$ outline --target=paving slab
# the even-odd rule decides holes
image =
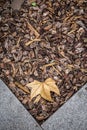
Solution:
[[[42,125],[43,130],[45,128],[47,130],[87,130],[87,84],[85,85],[73,96],[60,108],[45,122]]]
[[[9,89],[2,81],[1,79],[0,81],[0,130],[42,130],[40,126],[38,124],[34,119],[24,107],[18,100],[14,95]]]
[[[13,9],[14,10],[19,10],[20,9],[22,4],[23,4],[24,0],[13,0],[11,4],[11,6]]]

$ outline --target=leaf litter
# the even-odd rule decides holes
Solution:
[[[26,0],[19,11],[11,9],[9,0],[5,1],[0,1],[0,13],[1,11],[0,19],[0,77],[8,86],[26,108],[34,117],[37,121],[41,124],[72,96],[76,92],[87,82],[87,23],[87,4],[86,0],[71,0],[73,1],[65,0],[50,0],[46,1],[36,0]],[[55,93],[55,89],[51,88],[51,83],[49,82],[47,86],[45,83],[49,79],[53,81],[52,87],[56,85],[57,92],[59,93]],[[38,88],[38,94],[36,90],[36,93],[32,94],[36,87]],[[44,93],[45,89],[49,96],[45,97]],[[32,6],[32,2],[35,2],[36,6]],[[34,88],[34,83],[36,84]],[[40,87],[37,85],[40,84]]]

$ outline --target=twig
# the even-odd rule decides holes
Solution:
[[[52,66],[55,71],[60,75],[62,76],[62,74],[58,71],[60,70],[58,70],[53,66]]]
[[[18,48],[19,46],[19,42],[20,44],[21,37],[19,37],[16,45],[17,45]]]
[[[19,70],[15,68],[13,63],[11,63],[11,65],[13,70],[13,74],[12,74],[13,76],[14,78],[17,72]]]
[[[7,33],[2,36],[0,38],[1,39],[8,35],[8,33]]]
[[[24,88],[25,87],[20,84],[21,83],[15,82],[15,85],[22,90],[27,93],[30,93],[28,89]]]
[[[75,66],[71,64],[68,64],[67,67],[71,69],[75,68]]]
[[[59,51],[60,55],[66,59],[69,60],[67,56],[66,57],[63,51]]]
[[[33,42],[37,42],[42,40],[40,39],[35,38],[35,39],[32,40],[24,44],[27,46],[33,43]]]
[[[77,30],[70,30],[72,31],[68,32],[68,35],[76,31]]]
[[[87,69],[79,69],[83,72],[87,72]]]
[[[31,31],[32,31],[35,35],[37,39],[40,35],[32,25],[27,21],[28,26]]]
[[[58,63],[55,62],[53,62],[42,66],[41,68],[43,69],[47,67],[52,66]]]

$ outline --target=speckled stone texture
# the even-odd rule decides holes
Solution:
[[[31,115],[29,113],[18,100],[14,95],[4,83],[0,80],[0,130],[42,130],[41,128]]]
[[[45,122],[42,125],[43,129],[45,128],[47,130],[87,130],[87,84],[86,84],[69,100],[58,110]]]

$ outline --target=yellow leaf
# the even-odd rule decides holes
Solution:
[[[40,102],[39,101],[41,97],[39,94],[35,100],[34,99],[34,103]]]
[[[34,102],[38,102],[39,101],[41,97],[45,99],[45,100],[52,101],[53,101],[51,97],[50,91],[51,93],[51,91],[57,94],[58,95],[60,95],[60,92],[57,86],[56,85],[54,80],[50,78],[46,79],[44,82],[40,82],[36,80],[35,80],[32,82],[28,84],[27,83],[27,87],[31,88],[31,101],[35,96],[37,98],[39,94],[39,98]]]

